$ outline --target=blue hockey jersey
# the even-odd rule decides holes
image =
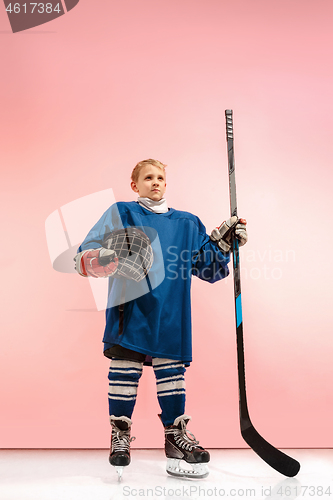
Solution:
[[[203,280],[213,283],[225,277],[229,274],[227,265],[230,259],[228,254],[221,252],[207,234],[204,226],[199,218],[189,213],[171,208],[166,213],[153,213],[136,202],[120,202],[111,206],[86,236],[78,251],[101,247],[106,236],[115,230],[133,226],[148,234],[149,231],[157,235],[152,244],[154,262],[148,274],[149,282],[145,279],[139,282],[113,277],[109,278],[109,292],[106,313],[106,324],[103,341],[105,350],[115,345],[120,345],[126,348],[149,356],[179,360],[188,365],[192,360],[191,323],[191,301],[190,292],[192,275],[196,276]],[[123,320],[121,330],[119,326],[119,305],[124,302]],[[126,300],[119,300],[121,294]]]

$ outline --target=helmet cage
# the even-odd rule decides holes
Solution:
[[[119,260],[117,270],[114,276],[124,277],[138,282],[146,277],[153,263],[153,253],[150,240],[144,232],[134,227],[128,227],[126,228],[114,231],[108,235],[103,244],[106,248],[114,250]]]

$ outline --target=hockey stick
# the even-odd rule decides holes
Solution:
[[[237,353],[238,369],[239,401],[240,423],[241,435],[248,445],[270,466],[285,476],[292,477],[296,475],[300,468],[300,464],[295,460],[274,447],[263,438],[256,430],[251,422],[248,410],[245,380],[244,350],[241,293],[240,272],[239,249],[238,240],[233,236],[232,241],[233,265],[234,289],[236,324]],[[235,174],[234,148],[233,125],[233,117],[232,110],[225,110],[228,153],[229,179],[230,198],[231,216],[237,216],[237,208]]]

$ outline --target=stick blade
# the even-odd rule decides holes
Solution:
[[[252,449],[259,456],[270,466],[282,474],[288,477],[294,477],[299,472],[300,468],[299,462],[274,447],[263,438],[256,430],[252,424],[243,429],[241,428],[241,433],[243,438]]]

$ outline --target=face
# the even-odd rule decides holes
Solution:
[[[141,169],[138,180],[136,183],[132,181],[131,186],[134,191],[139,194],[140,197],[145,197],[149,198],[154,201],[159,201],[164,195],[166,188],[165,174],[163,170],[159,168],[152,165],[146,165]]]

